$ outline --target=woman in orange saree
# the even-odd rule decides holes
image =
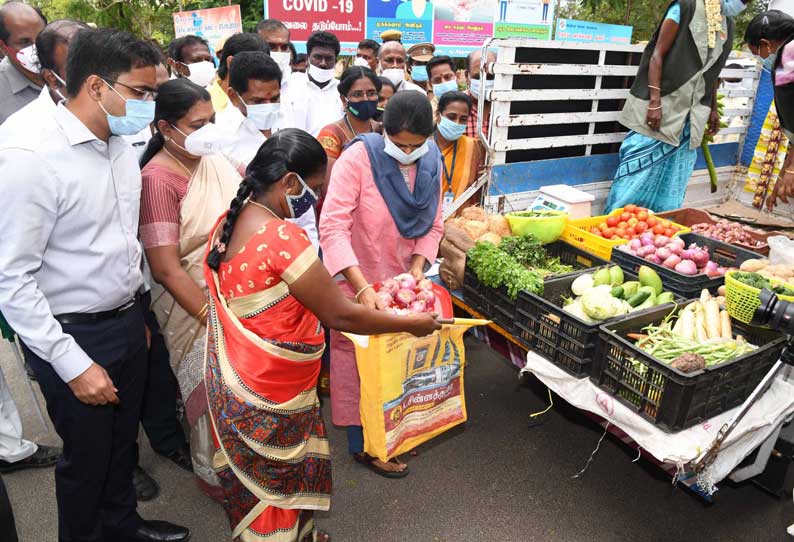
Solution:
[[[347,301],[323,266],[304,231],[284,219],[300,215],[316,202],[315,191],[324,183],[327,158],[319,142],[301,130],[289,129],[278,132],[264,143],[249,167],[228,212],[219,219],[209,242],[205,274],[210,294],[209,327],[205,380],[217,448],[215,467],[224,490],[224,505],[231,524],[233,539],[242,542],[305,542],[331,539],[327,534],[314,531],[313,510],[329,510],[332,483],[329,445],[316,391],[325,339],[321,321],[330,327],[359,334],[373,334],[404,331],[426,336],[441,325],[430,315],[394,316]]]

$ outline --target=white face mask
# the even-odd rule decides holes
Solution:
[[[16,57],[21,66],[28,71],[36,74],[40,73],[40,68],[36,48],[34,44],[17,51]]]
[[[192,133],[186,135],[180,129],[173,125],[171,126],[181,134],[185,136],[184,150],[190,154],[196,156],[206,156],[219,153],[225,142],[225,138],[221,130],[213,123],[208,123]]]
[[[215,75],[216,71],[214,64],[209,61],[202,61],[186,65],[189,69],[190,73],[187,78],[194,83],[202,87],[206,87],[210,85]]]
[[[382,75],[387,78],[396,86],[403,82],[405,79],[405,73],[403,69],[396,68],[392,68],[383,70]]]
[[[419,147],[414,150],[410,154],[406,153],[395,144],[388,136],[384,136],[385,142],[384,152],[396,160],[403,165],[410,165],[417,161],[423,156],[429,152],[429,147],[426,139],[420,147]]]
[[[272,59],[276,62],[282,72],[282,80],[288,78],[291,73],[291,54],[288,52],[271,52],[270,55]]]
[[[358,57],[353,61],[353,66],[363,67],[368,68],[370,68],[370,65],[368,61],[362,57]]]
[[[251,121],[256,128],[261,131],[273,129],[272,128],[278,119],[280,112],[280,103],[255,104],[247,105],[238,93],[238,97],[246,108],[246,118]]]
[[[308,75],[315,81],[319,83],[325,83],[329,81],[333,78],[335,74],[335,68],[327,69],[323,69],[310,64],[308,68]]]

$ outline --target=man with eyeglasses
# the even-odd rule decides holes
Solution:
[[[0,247],[0,310],[25,344],[25,357],[36,375],[52,421],[65,446],[55,472],[60,541],[79,542],[116,540],[180,542],[189,539],[189,530],[166,522],[144,521],[137,513],[132,473],[137,461],[137,437],[147,366],[147,345],[143,312],[138,292],[142,283],[141,247],[137,237],[141,176],[133,150],[120,136],[137,132],[153,120],[158,52],[149,44],[128,33],[109,29],[79,31],[70,46],[66,69],[66,102],[60,103],[54,113],[23,131],[0,128],[0,189],[13,213],[0,214],[0,227],[5,234]]]
[[[323,127],[339,119],[343,112],[337,89],[339,82],[335,77],[336,60],[341,48],[338,38],[329,32],[320,31],[312,34],[307,41],[307,50],[309,65],[306,74],[295,73],[283,100],[289,112],[289,122],[283,127],[292,127],[301,129],[316,137]]]

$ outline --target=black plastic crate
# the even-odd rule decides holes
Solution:
[[[467,266],[465,270],[463,287],[464,293],[464,299],[469,306],[493,321],[507,332],[516,332],[515,323],[517,318],[516,307],[517,300],[511,300],[505,287],[499,288],[492,288],[481,284],[473,271]],[[573,266],[574,272],[549,276],[544,279],[544,283],[553,280],[569,276],[578,276],[583,270],[610,264],[605,260],[593,255],[563,241],[557,241],[544,246],[548,258],[559,258],[561,263]]]
[[[698,298],[702,290],[707,289],[715,295],[717,290],[724,282],[724,277],[710,278],[706,274],[692,275],[684,275],[661,265],[652,263],[623,251],[616,247],[612,251],[611,260],[626,271],[637,273],[641,265],[647,265],[657,272],[668,290],[686,299]],[[697,234],[690,233],[680,235],[687,247],[692,243],[708,248],[711,259],[724,267],[739,267],[745,260],[759,258],[758,254],[745,249]]]
[[[639,333],[647,325],[658,325],[672,310],[679,311],[686,303],[674,307],[661,307],[604,324],[601,328],[602,351],[593,364],[592,381],[643,417],[666,432],[677,432],[702,422],[739,405],[747,398],[779,357],[786,339],[776,331],[752,327],[732,319],[734,331],[759,348],[734,360],[691,373],[683,373],[648,354],[626,337],[627,333]]]
[[[564,298],[573,297],[570,288],[574,280],[585,271],[583,271],[546,281],[542,296],[526,292],[520,292],[517,302],[514,334],[517,340],[526,347],[545,357],[577,378],[590,377],[592,361],[598,356],[599,341],[599,327],[603,322],[590,324],[563,310]],[[638,277],[632,273],[624,272],[625,281],[635,281]],[[594,268],[585,272],[595,272]],[[633,314],[643,314],[644,310]],[[673,307],[667,304],[667,310]]]

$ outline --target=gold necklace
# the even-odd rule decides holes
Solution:
[[[186,166],[175,156],[170,152],[163,146],[162,150],[183,168],[188,175],[188,177],[191,177],[193,173],[190,169]]]
[[[252,199],[249,199],[248,202],[269,212],[274,218],[278,220],[283,220],[277,214],[268,207]]]

